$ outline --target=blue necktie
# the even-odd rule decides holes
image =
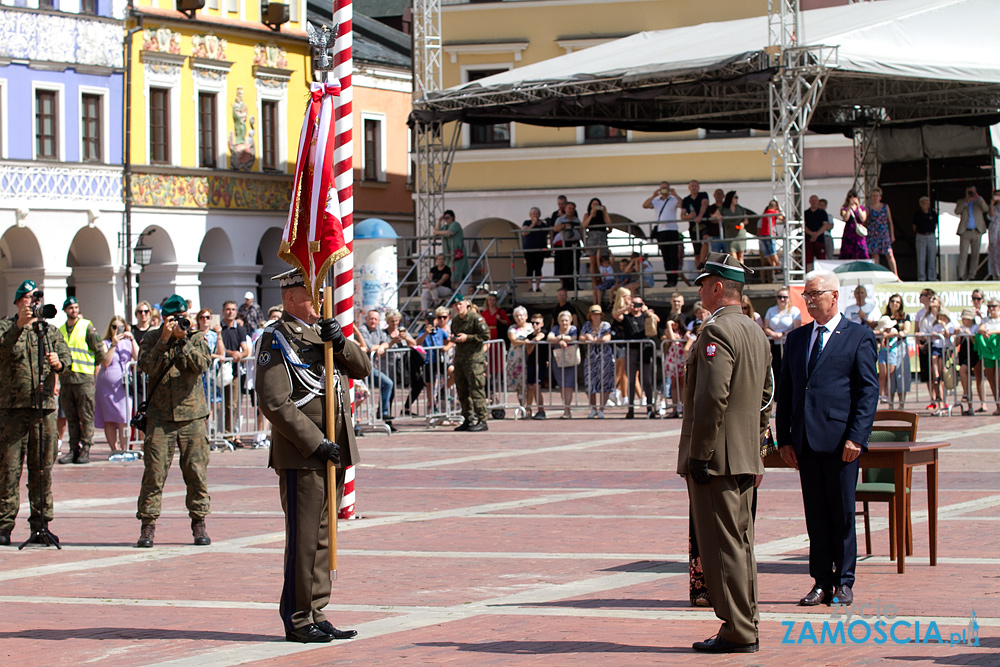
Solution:
[[[807,369],[808,375],[811,375],[818,362],[823,346],[823,336],[827,331],[826,327],[821,325],[822,326],[817,327],[817,335],[809,357]]]

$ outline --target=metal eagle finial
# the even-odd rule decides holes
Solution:
[[[313,54],[313,68],[317,71],[329,71],[334,70],[332,53],[339,31],[339,23],[334,25],[332,29],[325,25],[321,25],[318,29],[311,24],[307,22],[306,27],[308,38]]]

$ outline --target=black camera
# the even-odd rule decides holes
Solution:
[[[32,317],[39,319],[50,319],[56,316],[57,312],[56,306],[52,304],[41,304],[44,294],[40,289],[32,293],[29,307]]]
[[[183,331],[187,331],[191,326],[191,321],[187,317],[182,316],[174,318],[174,320],[179,328]]]

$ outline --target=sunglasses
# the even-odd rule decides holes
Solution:
[[[974,301],[982,301],[983,299],[983,297],[972,296],[971,299]]]
[[[776,298],[778,300],[787,300],[789,297],[786,295],[777,295]]]
[[[148,309],[141,309],[136,311],[137,314],[146,314],[150,313],[150,310]]]
[[[211,319],[211,316],[207,315],[201,315],[203,316],[198,316],[198,318],[196,319],[203,320],[207,320]]]
[[[641,308],[643,305],[643,303],[639,302],[633,302],[632,305],[633,308]]]

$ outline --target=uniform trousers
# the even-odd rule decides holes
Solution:
[[[858,458],[850,463],[843,462],[841,452],[819,453],[813,451],[806,445],[798,456],[799,469],[809,544],[809,571],[817,586],[827,589],[843,585],[854,586],[857,555],[857,543],[855,519],[856,506],[855,495],[859,465]]]
[[[0,412],[0,494],[0,529],[11,530],[14,526],[20,503],[20,481],[22,469],[26,460],[28,469],[28,488],[30,509],[29,524],[34,531],[45,526],[53,519],[53,498],[51,490],[51,469],[56,455],[56,410],[44,410],[42,440],[39,444],[38,433],[39,411],[32,408],[14,408]]]
[[[461,406],[461,413],[468,423],[474,415],[479,421],[486,421],[487,415],[485,389],[485,360],[480,357],[456,358],[454,365],[455,370],[454,374],[456,388]]]
[[[68,434],[70,447],[80,446],[84,451],[89,451],[93,443],[95,398],[95,388],[94,379],[78,384],[61,383],[59,399],[59,405],[67,421]]]
[[[202,519],[210,513],[210,499],[207,483],[207,469],[210,456],[205,418],[179,422],[162,422],[152,419],[144,441],[144,471],[138,500],[136,517],[145,525],[155,523],[161,512],[162,492],[174,454],[175,447],[180,449],[179,463],[187,489],[186,504],[191,519]]]
[[[329,562],[329,533],[330,513],[328,505],[327,470],[297,469],[275,470],[279,476],[280,499],[285,518],[286,531],[283,586],[279,606],[279,614],[287,632],[326,620],[323,610],[330,600],[331,582]],[[336,468],[337,506],[342,498],[344,479],[344,468]]]
[[[718,634],[720,638],[737,643],[752,643],[758,640],[759,613],[757,603],[757,568],[753,549],[754,531],[752,508],[754,475],[736,475],[710,476],[710,484],[698,485],[688,474],[687,483],[696,538],[703,565],[704,578],[715,613],[724,622]]]

